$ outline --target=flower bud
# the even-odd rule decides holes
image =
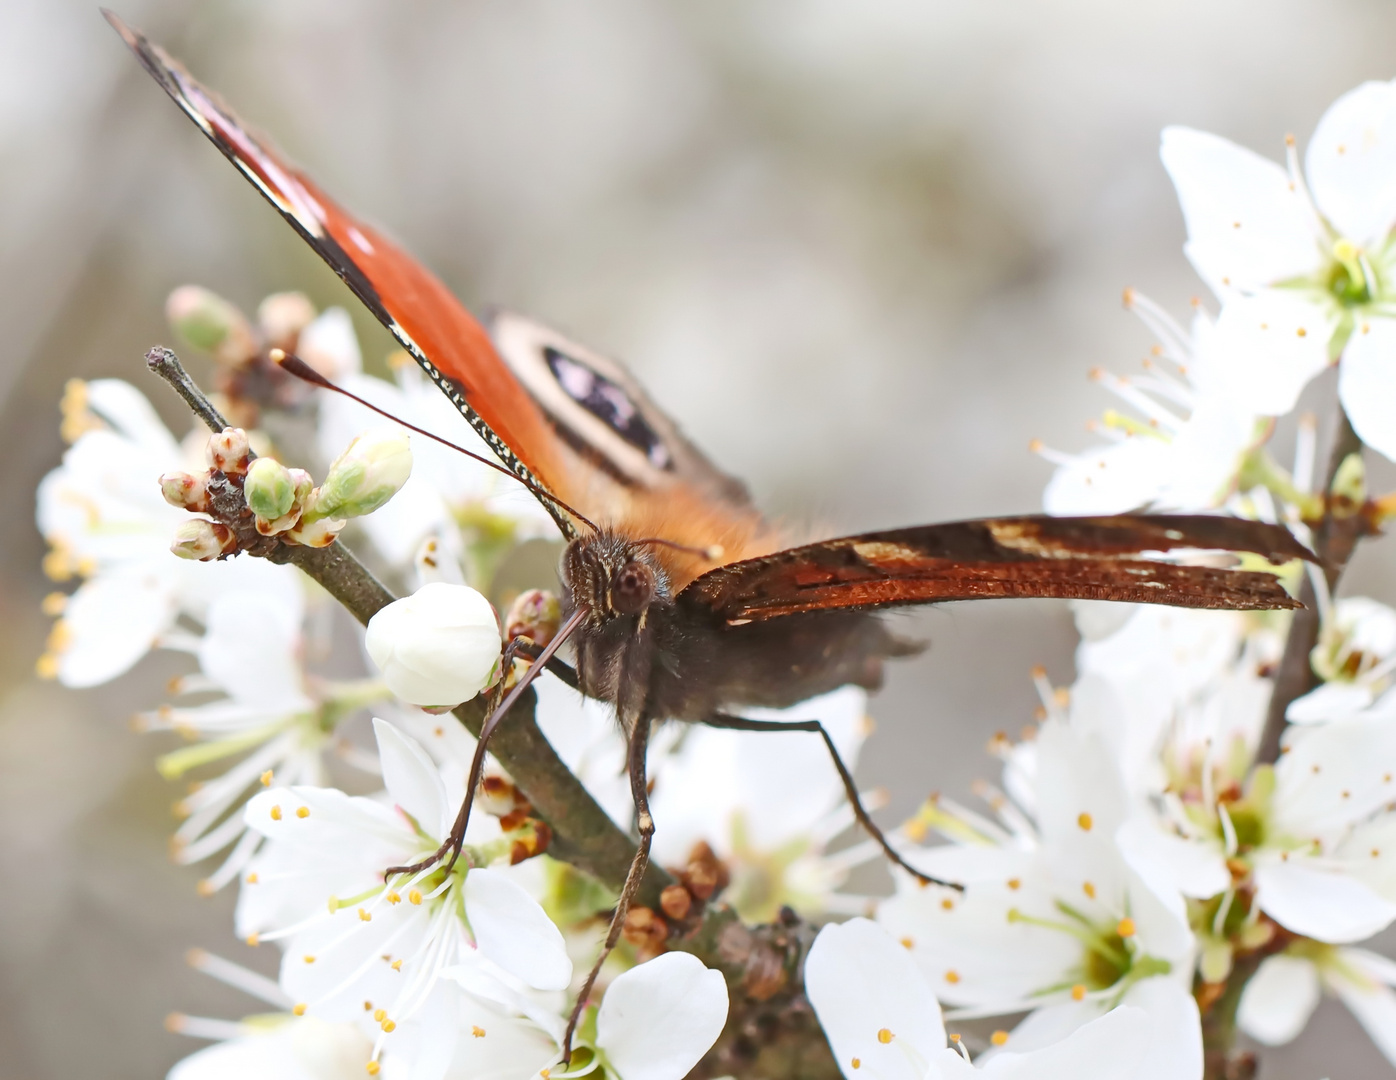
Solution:
[[[178,288],[171,293],[166,304],[166,316],[174,330],[187,342],[197,348],[209,352],[221,363],[237,366],[244,365],[257,355],[258,347],[253,331],[241,311],[234,305],[205,288],[190,285]]]
[[[197,476],[182,472],[164,473],[159,479],[162,495],[169,504],[184,509],[196,512],[204,512],[208,510],[207,474]]]
[[[561,606],[557,596],[545,590],[533,589],[521,593],[511,605],[505,619],[505,640],[511,640],[520,636],[528,638],[538,647],[546,647],[557,633],[561,623]]]
[[[316,316],[315,307],[302,292],[283,292],[269,295],[258,305],[257,320],[268,345],[294,352],[299,334]]]
[[[250,461],[250,445],[246,432],[239,428],[228,427],[219,433],[210,436],[207,453],[209,462],[213,468],[229,475],[243,474],[247,471]]]
[[[199,518],[182,523],[175,531],[170,551],[180,558],[199,561],[209,561],[236,548],[236,540],[232,530],[222,524]]]
[[[470,587],[431,582],[410,596],[393,602],[373,616],[367,627],[366,647],[394,695],[411,704],[428,707],[451,706],[470,699],[495,680],[499,671],[501,644],[499,627],[494,610],[484,596]]]
[[[324,482],[312,495],[307,508],[307,517],[312,521],[323,517],[346,518],[367,515],[382,506],[397,493],[410,476],[412,457],[407,436],[400,429],[384,427],[368,432],[356,438],[331,466]]]
[[[346,519],[322,519],[306,522],[303,517],[298,525],[284,533],[281,537],[288,542],[303,546],[319,548],[327,546],[333,542],[346,523]]]
[[[261,457],[251,462],[243,486],[248,507],[260,518],[268,520],[278,519],[290,513],[295,501],[295,483],[289,471],[275,459],[268,457]]]

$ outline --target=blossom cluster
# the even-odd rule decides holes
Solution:
[[[845,1077],[1127,1077],[1198,1080],[1234,1051],[1207,1036],[1219,1016],[1267,1046],[1292,1041],[1326,992],[1341,1000],[1396,1064],[1396,963],[1366,944],[1396,920],[1396,610],[1368,597],[1334,595],[1334,567],[1284,567],[1286,584],[1311,598],[1319,629],[1302,674],[1309,692],[1273,706],[1296,616],[1078,603],[1076,679],[1061,687],[1034,671],[1042,708],[1018,739],[994,737],[1000,780],[975,786],[983,808],[935,796],[888,836],[905,860],[945,887],[895,869],[885,896],[854,891],[849,872],[882,856],[873,841],[847,840],[855,818],[820,737],[782,734],[781,768],[771,770],[767,734],[658,727],[649,748],[656,859],[684,883],[649,920],[632,920],[564,1053],[566,1018],[617,897],[548,851],[552,830],[492,758],[458,858],[437,859],[464,795],[476,741],[447,711],[480,695],[493,703],[528,666],[501,647],[520,633],[545,646],[561,615],[550,592],[500,593],[495,572],[519,543],[551,536],[551,520],[517,484],[383,420],[360,403],[290,381],[274,360],[284,350],[391,416],[481,453],[486,449],[447,400],[401,355],[388,358],[387,379],[366,372],[348,313],[284,293],[265,299],[253,320],[211,291],[186,286],[167,305],[175,332],[212,358],[224,430],[176,439],[133,385],[112,379],[70,383],[61,407],[68,452],[37,492],[48,576],[73,587],[44,601],[56,621],[38,671],[71,687],[97,686],[126,673],[153,649],[187,654],[191,668],[136,726],[183,739],[156,760],[166,781],[190,781],[176,808],[173,858],[202,868],[201,894],[237,885],[236,939],[280,952],[276,979],[197,949],[192,964],[260,1000],[259,1012],[239,1021],[171,1014],[171,1029],[212,1041],[170,1072],[178,1080],[254,1074],[273,1079],[603,1076],[620,1080],[680,1080],[719,1042],[740,990],[669,936],[665,927],[712,903],[746,923],[823,924],[803,961],[803,992]],[[1125,303],[1159,339],[1140,377],[1091,373],[1123,403],[1092,426],[1101,443],[1079,454],[1033,447],[1056,466],[1043,497],[1048,513],[1103,514],[1140,509],[1229,513],[1286,525],[1304,542],[1376,533],[1396,499],[1368,496],[1360,448],[1396,458],[1396,84],[1368,84],[1344,96],[1325,114],[1301,161],[1291,138],[1284,167],[1209,134],[1170,127],[1161,148],[1188,226],[1187,256],[1215,296],[1184,324],[1130,289]],[[544,673],[536,680],[538,727],[616,825],[633,826],[624,741],[612,711]],[[347,539],[404,598],[378,611],[348,657],[332,601],[296,568],[260,555]],[[1332,365],[1353,448],[1320,472],[1313,419],[1300,416],[1291,465],[1275,460],[1275,430],[1313,377]],[[743,710],[752,719],[820,719],[850,767],[872,728],[863,691],[845,688],[782,712]]]

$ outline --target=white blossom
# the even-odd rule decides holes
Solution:
[[[408,703],[425,707],[450,707],[470,699],[495,680],[498,674],[502,644],[497,616],[485,596],[467,586],[435,582],[424,585],[410,596],[389,603],[370,619],[365,640],[366,649],[394,693]]]
[[[1124,1006],[1094,1018],[1046,1047],[1019,1051],[1017,1038],[999,1031],[992,1042],[1006,1048],[985,1056],[978,1068],[970,1063],[967,1055],[949,1048],[938,1003],[925,976],[893,938],[865,918],[822,928],[805,963],[805,989],[846,1080],[966,1080],[980,1075],[1011,1080],[1088,1080],[1093,1077],[1138,1080],[1193,1080],[1201,1075],[1201,1064],[1186,1039],[1173,1038],[1173,1018],[1144,1007]]]
[[[1292,702],[1285,713],[1289,723],[1306,724],[1353,716],[1367,708],[1392,685],[1392,672],[1396,665],[1396,610],[1363,596],[1339,599],[1322,623],[1319,640],[1311,654],[1311,667],[1324,682],[1314,690]]]
[[[1396,216],[1396,187],[1390,179],[1396,164],[1396,85],[1369,81],[1338,99],[1323,116],[1308,146],[1302,172],[1291,140],[1288,170],[1222,138],[1185,128],[1168,128],[1163,134],[1162,159],[1176,186],[1188,229],[1187,256],[1224,305],[1216,330],[1226,362],[1222,376],[1235,403],[1269,416],[1289,412],[1308,380],[1341,356],[1339,397],[1362,440],[1389,457],[1396,456],[1396,369],[1389,363],[1396,341],[1390,303],[1396,292],[1396,256],[1389,239]]]
[[[964,893],[922,886],[907,875],[899,875],[896,895],[879,907],[876,920],[902,944],[942,1001],[960,1008],[957,1015],[989,1016],[1034,1010],[1012,1035],[1012,1044],[1031,1049],[1046,1046],[1121,1003],[1150,1002],[1150,1011],[1169,1018],[1170,1038],[1186,1049],[1200,1072],[1201,1044],[1190,986],[1194,945],[1180,894],[1168,885],[1134,871],[1115,842],[1115,832],[1131,817],[1131,803],[1103,741],[1049,718],[1032,744],[1032,815],[997,794],[991,798],[1000,821],[979,817],[944,800],[928,808],[927,821],[958,842],[949,846],[906,850],[910,862],[940,879],[964,883]]]
[[[99,685],[127,671],[169,632],[183,613],[200,620],[216,595],[248,589],[294,589],[297,570],[244,556],[217,563],[199,563],[173,557],[168,546],[177,527],[188,520],[188,513],[164,502],[158,479],[163,473],[200,465],[189,459],[146,400],[133,386],[118,379],[71,382],[64,400],[65,431],[73,441],[60,466],[45,477],[37,492],[37,526],[53,549],[45,561],[45,570],[60,583],[77,578],[82,582],[71,596],[54,604],[62,616],[55,626],[40,670],[72,688]]]

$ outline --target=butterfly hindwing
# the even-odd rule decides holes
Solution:
[[[930,525],[830,540],[720,567],[703,575],[681,592],[678,603],[716,615],[733,625],[823,610],[872,609],[913,604],[1002,597],[1047,597],[1114,600],[1206,608],[1263,609],[1297,607],[1273,574],[1140,558],[1140,554],[1186,548],[1251,552],[1277,562],[1313,556],[1282,527],[1215,516],[1126,515],[1104,518],[1015,517]]]

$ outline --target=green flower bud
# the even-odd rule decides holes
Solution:
[[[332,465],[325,480],[310,498],[305,517],[306,523],[325,518],[347,518],[365,515],[378,509],[397,493],[410,476],[412,461],[408,438],[400,429],[384,427],[370,431],[354,440]]]
[[[253,461],[248,469],[244,485],[244,492],[248,506],[259,518],[270,520],[278,519],[290,513],[295,501],[295,482],[290,472],[274,458],[262,457]]]
[[[166,304],[166,315],[173,329],[189,344],[212,354],[219,362],[236,366],[245,364],[257,355],[258,345],[251,326],[238,308],[209,290],[193,285],[180,287],[170,294]]]
[[[209,561],[236,547],[236,540],[231,530],[222,524],[199,518],[182,523],[176,530],[171,547],[172,553],[181,558],[198,561]]]

